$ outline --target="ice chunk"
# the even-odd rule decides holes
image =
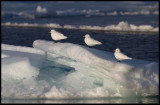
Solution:
[[[38,5],[36,9],[36,12],[41,13],[46,13],[47,11],[48,10],[44,7],[43,9],[42,7]]]
[[[13,51],[25,52],[37,54],[44,55],[44,52],[38,49],[33,48],[29,47],[17,46],[5,44],[1,44],[2,50],[6,50]]]
[[[44,80],[38,80],[36,79],[38,76],[40,72],[40,66],[39,68],[37,64],[38,64],[39,60],[43,60],[44,56],[44,52],[37,49],[19,46],[7,45],[2,44],[2,54],[3,56],[6,55],[5,57],[1,58],[2,62],[2,93],[1,93],[3,98],[22,98],[20,99],[28,98],[26,99],[32,98],[36,98],[42,95],[43,97],[43,92],[47,92],[50,87],[50,85]]]
[[[25,79],[24,79],[20,81],[7,81],[7,82],[3,80],[2,81],[2,93],[1,93],[3,98],[18,99],[29,99],[38,98],[42,97],[44,92],[46,92],[46,88],[50,88],[50,86],[46,81],[42,80],[37,80],[33,77]]]
[[[158,76],[159,78],[158,69],[158,63],[134,59],[129,61],[126,61],[122,63],[118,63],[114,57],[113,53],[88,48],[84,46],[79,45],[70,43],[59,43],[53,44],[53,42],[46,41],[42,40],[35,40],[33,44],[34,47],[50,53],[56,54],[61,56],[69,58],[83,63],[89,66],[94,68],[105,75],[110,77],[119,83],[123,86],[127,88],[129,88],[140,93],[157,94],[158,94],[158,83],[159,85]]]
[[[20,46],[6,45],[2,44],[2,55],[8,56],[1,58],[2,62],[2,98],[21,98],[25,99],[42,98],[53,98],[51,99],[60,98],[89,98],[112,97],[135,97],[146,96],[153,95],[151,96],[159,95],[158,91],[159,81],[158,67],[158,63],[134,59],[130,60],[123,61],[122,63],[117,62],[115,58],[113,53],[105,51],[98,50],[80,45],[69,43],[55,43],[52,41],[36,40],[33,44],[34,48],[24,47]],[[41,62],[40,64],[39,59]]]
[[[45,57],[45,52],[41,51],[41,50],[29,47],[18,46],[3,44],[1,44],[2,48],[2,52],[1,57],[9,57],[7,56],[14,57],[26,57],[28,58],[30,63],[32,64],[30,65],[39,66],[41,65],[41,63]]]
[[[2,53],[1,56],[1,58],[9,57],[9,55]]]
[[[80,93],[80,96],[85,97],[93,98],[96,97],[104,97],[109,96],[109,95],[108,91],[101,87],[98,87],[94,89],[88,89],[85,91]]]
[[[8,58],[3,58],[2,61],[2,80],[7,80],[5,81],[12,80],[20,80],[33,77],[33,76],[37,76],[39,74],[39,70],[31,65],[28,59],[29,58],[23,57],[25,58],[19,57],[6,57]]]
[[[67,98],[72,96],[73,98],[73,94],[68,91],[67,91],[62,88],[58,89],[54,86],[53,86],[49,92],[45,93],[45,97],[50,98],[58,99],[61,98]]]

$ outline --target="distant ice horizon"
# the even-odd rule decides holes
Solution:
[[[147,24],[137,26],[133,24],[130,24],[126,21],[122,21],[120,22],[116,25],[114,24],[103,27],[99,26],[82,25],[81,26],[67,25],[63,25],[63,26],[59,24],[54,23],[42,24],[32,23],[34,24],[28,23],[14,23],[8,22],[0,24],[3,26],[13,26],[17,27],[15,26],[20,27],[39,27],[54,28],[70,29],[90,30],[105,31],[126,31],[141,32],[159,32],[159,27],[154,27],[150,25],[145,25]]]

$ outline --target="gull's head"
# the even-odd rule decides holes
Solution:
[[[115,52],[120,52],[120,50],[121,49],[117,48],[116,47]]]
[[[55,32],[56,31],[52,29],[49,33]]]
[[[91,35],[87,34],[83,37],[87,38],[90,37],[90,36]]]

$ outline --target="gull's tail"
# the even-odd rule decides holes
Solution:
[[[101,42],[97,42],[98,46],[99,45],[103,44]]]
[[[63,36],[62,39],[67,39],[68,37],[67,36]]]
[[[128,57],[125,59],[133,59],[129,57]]]

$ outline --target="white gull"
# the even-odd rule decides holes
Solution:
[[[84,36],[85,38],[84,40],[85,42],[88,46],[93,46],[102,44],[102,43],[92,38],[91,38],[89,34],[87,34]]]
[[[53,39],[56,43],[56,41],[64,39],[67,39],[67,36],[64,36],[63,34],[52,29],[49,33],[51,33],[52,40]]]
[[[122,53],[121,53],[119,48],[116,48],[114,55],[115,57],[118,61],[119,62],[123,60],[129,59],[133,59],[131,58],[126,55]]]

